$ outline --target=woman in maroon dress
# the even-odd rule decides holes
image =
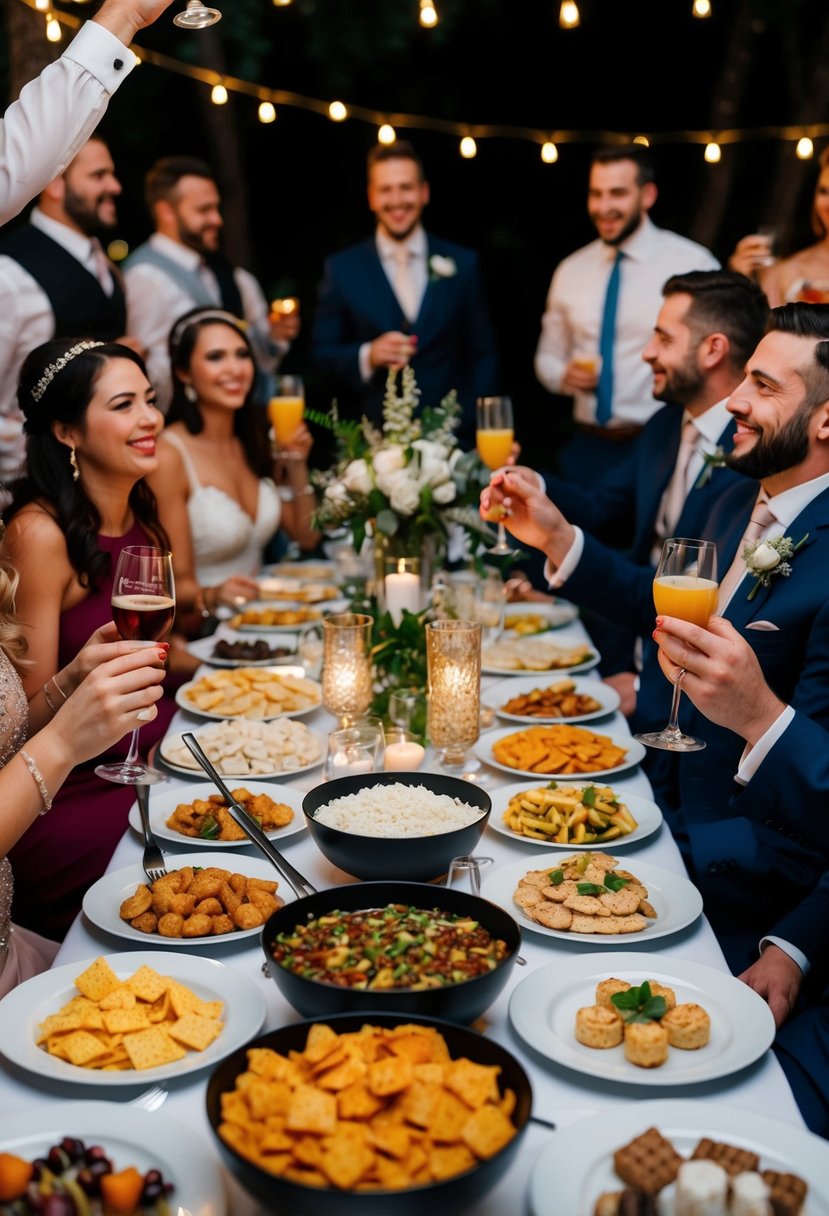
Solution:
[[[71,694],[85,673],[83,654],[71,662],[94,632],[112,621],[110,602],[115,561],[123,546],[142,544],[168,546],[145,475],[157,469],[156,438],[163,425],[141,358],[122,345],[56,340],[37,348],[27,359],[21,373],[18,401],[27,422],[27,475],[17,486],[9,513],[5,549],[19,576],[16,607],[28,644],[27,662],[20,665],[20,673],[33,714]],[[128,736],[111,751],[76,768],[55,798],[49,815],[35,821],[10,852],[15,878],[14,921],[59,941],[80,909],[84,891],[102,875],[125,828],[135,790],[101,780],[93,772],[96,763],[126,756]],[[158,716],[140,733],[145,750],[162,737],[176,708],[169,694],[158,703]]]

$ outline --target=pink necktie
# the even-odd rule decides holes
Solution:
[[[113,280],[110,266],[101,244],[97,238],[91,238],[91,253],[95,276],[98,280],[105,294],[110,297],[113,292]]]
[[[686,482],[688,465],[696,449],[700,435],[692,419],[687,419],[683,425],[677,458],[673,475],[664,492],[657,517],[656,528],[657,539],[661,542],[667,537],[672,537],[687,496]]]
[[[744,546],[757,542],[769,526],[776,522],[776,517],[769,508],[767,500],[763,497],[762,491],[756,502],[747,528],[739,544],[732,564],[720,583],[718,599],[718,613],[722,614],[747,571],[743,556]]]
[[[394,291],[402,310],[408,321],[413,322],[417,316],[418,304],[415,294],[415,288],[412,277],[410,264],[411,255],[407,246],[403,245],[395,248],[394,253],[396,265],[394,284]]]

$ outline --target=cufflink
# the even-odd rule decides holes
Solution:
[[[118,58],[113,61],[113,68],[119,72],[124,66],[124,60]]]

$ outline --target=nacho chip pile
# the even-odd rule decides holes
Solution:
[[[223,1003],[219,1001],[204,1001],[183,984],[144,965],[125,980],[120,980],[104,958],[98,958],[74,981],[79,993],[40,1025],[36,1043],[49,1053],[76,1066],[107,1071],[154,1068],[185,1058],[188,1049],[204,1051],[221,1032]]]
[[[499,1091],[499,1066],[484,1066],[465,1058],[452,1059],[443,1036],[433,1028],[408,1023],[388,1029],[364,1025],[358,1032],[337,1034],[325,1023],[311,1026],[304,1051],[283,1055],[270,1049],[253,1048],[248,1051],[248,1070],[236,1077],[236,1089],[221,1095],[220,1137],[240,1154],[267,1172],[305,1185],[353,1190],[400,1189],[441,1181],[464,1172],[498,1153],[517,1133],[510,1117],[517,1101],[512,1090]]]

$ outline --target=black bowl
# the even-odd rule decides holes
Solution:
[[[341,777],[317,786],[303,798],[303,807],[309,832],[320,850],[328,860],[350,875],[367,880],[397,879],[429,882],[445,873],[452,858],[472,853],[484,830],[491,811],[491,800],[488,793],[475,785],[459,778],[438,774],[414,772],[390,772]],[[358,793],[364,789],[395,783],[423,787],[436,794],[445,795],[481,809],[481,816],[468,826],[451,831],[414,837],[386,837],[359,835],[322,824],[315,817],[317,811],[335,798]]]
[[[379,882],[350,884],[328,889],[286,904],[272,914],[263,927],[261,941],[271,976],[285,998],[304,1017],[317,1017],[371,1010],[444,1018],[459,1023],[473,1022],[493,1003],[508,981],[520,946],[521,932],[515,920],[499,906],[462,890],[419,883]],[[404,903],[426,911],[436,907],[444,911],[474,918],[495,938],[502,939],[507,944],[508,955],[495,969],[477,977],[441,988],[378,990],[355,990],[297,975],[273,960],[270,945],[278,933],[288,932],[310,919],[336,910],[351,911],[385,907],[388,903]]]
[[[532,1091],[528,1077],[519,1062],[501,1045],[468,1029],[425,1016],[416,1020],[441,1031],[453,1059],[463,1057],[484,1065],[501,1067],[498,1083],[502,1093],[509,1088],[516,1094],[516,1104],[511,1117],[517,1133],[505,1147],[467,1172],[450,1179],[401,1190],[355,1191],[310,1187],[269,1173],[246,1159],[222,1140],[217,1131],[221,1120],[221,1094],[233,1090],[237,1076],[247,1070],[247,1051],[251,1048],[270,1048],[283,1055],[304,1049],[311,1020],[288,1025],[257,1038],[222,1061],[209,1078],[206,1097],[208,1118],[226,1167],[264,1206],[265,1210],[285,1216],[406,1216],[453,1216],[492,1189],[511,1164],[517,1152],[532,1109]],[[365,1024],[393,1027],[412,1019],[387,1013],[372,1012],[370,1017],[347,1015],[327,1017],[325,1022],[337,1033],[357,1031]]]

